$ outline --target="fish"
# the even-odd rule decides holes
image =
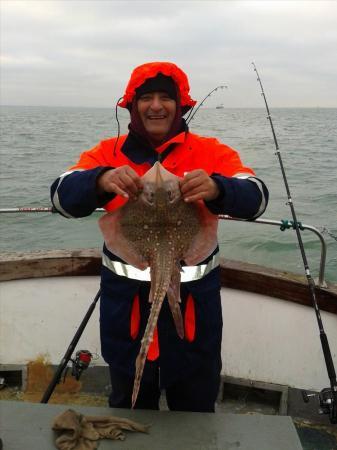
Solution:
[[[188,203],[183,200],[179,185],[180,178],[167,170],[157,161],[142,177],[143,188],[135,198],[130,198],[125,205],[112,212],[105,215],[99,220],[99,225],[108,249],[123,260],[141,270],[149,268],[151,283],[149,298],[151,304],[150,313],[135,366],[135,374],[132,398],[132,409],[136,402],[149,348],[152,341],[155,329],[163,302],[167,298],[179,338],[184,339],[184,327],[180,304],[180,289],[181,273],[184,269],[181,265],[182,260],[186,265],[195,265],[202,261],[214,251],[217,245],[217,216],[209,212],[202,201]]]

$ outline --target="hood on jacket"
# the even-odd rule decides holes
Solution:
[[[150,78],[156,77],[159,73],[172,78],[176,85],[178,90],[180,103],[183,114],[184,114],[192,107],[196,104],[196,101],[191,98],[189,94],[190,87],[187,76],[179,67],[172,63],[168,62],[152,62],[150,63],[146,63],[135,68],[132,73],[124,94],[122,99],[118,104],[118,106],[131,110],[131,106],[136,94],[136,90]]]

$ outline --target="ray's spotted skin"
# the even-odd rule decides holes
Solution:
[[[107,246],[112,252],[127,262],[142,270],[150,266],[151,286],[149,298],[151,309],[144,335],[142,339],[140,351],[136,360],[136,368],[132,400],[132,408],[135,405],[149,347],[151,343],[163,301],[167,295],[168,300],[178,335],[183,339],[184,335],[183,321],[180,306],[180,261],[184,261],[189,265],[194,265],[206,258],[216,247],[217,218],[199,204],[183,202],[179,187],[179,178],[166,170],[158,161],[142,178],[143,184],[143,190],[136,199],[131,199],[120,209],[101,218],[99,224]]]

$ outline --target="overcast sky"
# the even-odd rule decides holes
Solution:
[[[175,62],[189,75],[192,97],[199,100],[220,83],[228,85],[228,90],[218,92],[209,100],[209,107],[221,102],[230,107],[250,107],[263,106],[259,89],[251,63],[255,62],[260,73],[270,106],[337,107],[337,1],[272,1],[152,1],[54,0],[1,0],[1,103],[8,105],[30,105],[111,107],[122,94],[132,69],[143,62],[163,60]]]

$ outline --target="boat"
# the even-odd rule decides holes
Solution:
[[[222,104],[220,104],[216,106],[216,109],[224,109],[224,105]]]
[[[28,396],[29,403],[1,400],[0,405],[4,444],[11,442],[9,449],[52,449],[53,436],[50,430],[51,418],[66,408],[64,399],[83,414],[118,414],[154,425],[148,436],[128,434],[126,441],[117,447],[144,449],[152,446],[157,449],[222,449],[295,450],[304,448],[310,431],[310,440],[316,439],[322,450],[325,442],[331,443],[330,449],[337,441],[336,428],[330,424],[327,415],[318,415],[317,396],[329,382],[326,371],[317,327],[305,277],[252,264],[221,259],[221,291],[224,327],[222,347],[223,364],[221,386],[215,414],[170,412],[163,402],[163,411],[111,410],[101,406],[73,405],[71,399],[78,399],[79,392],[92,396],[98,393],[107,397],[109,390],[108,369],[100,355],[98,307],[94,310],[76,349],[86,349],[94,356],[91,366],[84,371],[75,387],[70,383],[68,397],[53,393],[51,400],[62,404],[38,404],[47,380],[33,380],[32,364],[44,358],[48,363],[48,370],[57,368],[64,353],[98,291],[100,282],[101,252],[97,249],[55,250],[24,253],[3,253],[0,258],[1,299],[0,303],[1,355],[0,374],[3,385],[13,386],[23,392],[35,385],[39,396]],[[316,295],[334,359],[337,352],[337,285],[327,284],[324,278],[324,237],[313,227],[303,225],[318,235],[322,244],[320,276],[316,288]],[[280,226],[280,222],[258,218],[255,223]],[[43,444],[37,447],[35,430],[40,429]],[[302,399],[308,400],[314,393],[317,399],[305,404]],[[107,444],[103,441],[100,447],[104,450]]]

